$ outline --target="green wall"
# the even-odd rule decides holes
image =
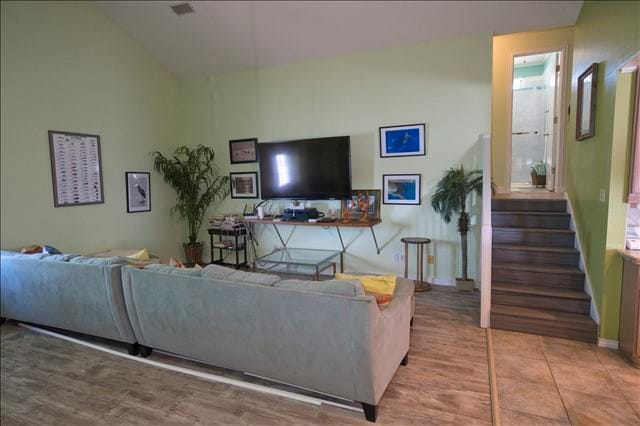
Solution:
[[[382,189],[382,173],[421,173],[423,181],[421,206],[382,206],[383,225],[376,227],[378,241],[385,247],[380,255],[376,254],[369,230],[344,230],[345,243],[349,245],[346,261],[348,270],[377,272],[402,273],[402,264],[393,260],[394,254],[403,250],[399,239],[404,236],[430,236],[435,241],[430,253],[435,254],[435,265],[427,273],[448,284],[460,272],[459,241],[455,224],[445,225],[432,211],[427,199],[445,169],[463,162],[469,166],[481,167],[481,153],[476,143],[478,134],[489,130],[491,93],[491,36],[486,34],[329,58],[255,70],[214,75],[204,79],[181,82],[179,95],[180,133],[188,136],[192,143],[206,142],[213,145],[224,162],[220,169],[225,173],[257,170],[257,164],[231,166],[228,162],[228,139],[257,137],[260,142],[339,135],[351,135],[353,187],[357,189]],[[378,127],[382,126],[425,122],[428,127],[427,157],[379,159]],[[290,241],[292,247],[340,248],[335,230],[316,229],[311,231],[299,228]],[[470,274],[477,278],[479,219],[475,217],[474,229],[470,239]],[[269,252],[278,242],[270,226],[258,229],[259,252]],[[227,200],[218,211],[241,212],[246,201]],[[338,202],[317,202],[321,210],[340,207]],[[410,259],[411,271],[415,269],[415,252]],[[462,65],[461,58],[475,65],[471,67]]]
[[[156,62],[151,56],[91,4],[82,2],[3,2],[1,6],[1,133],[0,140],[1,162],[1,248],[14,249],[36,242],[52,244],[67,252],[84,253],[112,248],[128,248],[147,247],[164,258],[179,254],[182,230],[167,213],[175,197],[156,174],[152,173],[151,190],[152,211],[148,213],[126,214],[124,171],[150,171],[152,164],[149,152],[156,149],[165,150],[177,144],[177,79]],[[99,134],[101,139],[105,205],[54,208],[47,131],[51,129]]]
[[[545,64],[538,64],[534,65],[520,66],[514,67],[514,78],[522,78],[534,76],[539,76],[543,74],[545,68]]]
[[[566,189],[572,203],[582,249],[597,308],[600,315],[600,337],[617,341],[621,277],[620,258],[612,254],[614,249],[623,248],[626,207],[623,196],[626,177],[620,171],[625,169],[624,154],[631,144],[619,133],[614,137],[614,116],[622,111],[624,91],[620,91],[619,99],[616,99],[616,85],[619,80],[618,66],[640,49],[640,3],[611,1],[607,2],[587,1],[583,6],[574,30],[574,63],[571,99],[571,116],[566,135]],[[594,61],[599,64],[595,136],[579,142],[575,140],[575,122],[577,78]],[[599,201],[599,189],[605,189],[607,197],[603,203]],[[625,127],[620,122],[615,126]]]

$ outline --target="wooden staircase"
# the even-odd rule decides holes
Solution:
[[[579,269],[579,252],[575,247],[575,234],[570,228],[570,215],[567,211],[566,199],[542,199],[494,198],[492,202],[492,290],[491,327],[495,328],[593,342],[597,342],[598,326],[589,316],[591,299],[584,291],[585,274]]]

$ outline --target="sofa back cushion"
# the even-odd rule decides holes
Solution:
[[[289,279],[276,282],[273,286],[275,287],[303,291],[351,297],[364,296],[365,294],[361,283],[356,280],[341,280],[337,279],[322,281],[313,281],[294,279]]]
[[[241,271],[219,265],[212,264],[205,267],[202,273],[202,277],[214,280],[233,281],[233,282],[257,284],[260,285],[271,286],[276,282],[280,281],[280,277],[276,275]]]
[[[74,263],[85,264],[98,266],[119,265],[125,265],[128,263],[126,258],[120,257],[118,256],[106,258],[99,258],[80,256],[70,258],[69,262]]]
[[[159,264],[151,264],[144,267],[145,270],[149,270],[151,271],[177,275],[184,275],[189,276],[200,277],[202,273],[202,269],[198,268],[181,268],[169,265]]]

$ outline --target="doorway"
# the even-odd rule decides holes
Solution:
[[[513,55],[511,126],[511,180],[511,192],[553,192],[558,190],[559,170],[561,149],[562,124],[559,118],[562,104],[562,85],[561,68],[563,52],[559,50],[540,53]]]

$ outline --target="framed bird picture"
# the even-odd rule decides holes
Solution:
[[[127,206],[127,213],[147,212],[151,210],[150,193],[150,172],[125,172],[126,182]]]

